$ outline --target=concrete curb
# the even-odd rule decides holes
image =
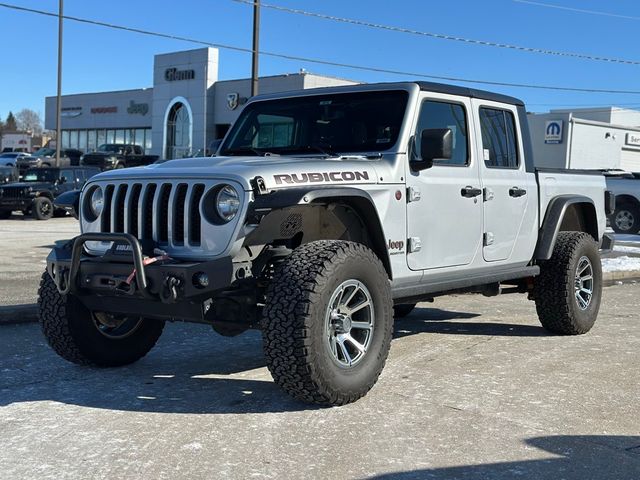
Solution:
[[[0,306],[0,325],[12,324],[29,323],[38,321],[38,313],[36,304],[29,304],[27,305],[16,305]]]
[[[37,304],[30,304],[28,305],[18,305],[0,306],[0,325],[27,323],[38,322]],[[605,272],[603,275],[603,285],[606,287],[627,283],[640,283],[640,269],[633,271],[623,271]]]

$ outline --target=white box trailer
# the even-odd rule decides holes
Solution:
[[[528,119],[534,153],[534,164],[539,167],[575,169],[618,169],[634,172],[640,172],[640,128],[619,125],[574,117],[572,112],[555,112],[543,114],[529,114]]]

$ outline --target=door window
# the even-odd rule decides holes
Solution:
[[[465,108],[459,104],[438,101],[426,100],[422,104],[415,137],[415,153],[420,152],[421,132],[425,129],[443,129],[447,128],[451,130],[453,135],[453,147],[451,159],[436,162],[433,166],[442,165],[454,165],[463,166],[469,164],[467,133],[467,122]]]
[[[483,156],[485,164],[488,168],[506,168],[517,169],[519,165],[515,123],[514,115],[511,111],[482,107],[479,112],[483,147]]]

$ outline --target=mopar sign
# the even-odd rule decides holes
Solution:
[[[559,120],[553,120],[551,121],[547,121],[545,125],[545,144],[558,144],[562,142],[563,125],[563,121]]]

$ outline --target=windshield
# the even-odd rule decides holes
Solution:
[[[316,153],[331,155],[338,153],[363,152],[378,152],[390,149],[395,145],[401,128],[408,98],[408,91],[375,91],[307,96],[261,101],[248,105],[234,125],[221,151],[221,155],[262,155],[268,152],[273,154]]]
[[[98,152],[109,153],[122,154],[123,152],[124,147],[120,145],[110,144],[104,144],[99,146],[97,150]]]
[[[23,178],[23,182],[46,182],[51,183],[55,182],[58,178],[58,170],[49,168],[39,168],[35,169],[28,169]]]
[[[38,157],[45,156],[51,156],[55,155],[56,151],[55,149],[47,148],[41,148],[31,155]]]

